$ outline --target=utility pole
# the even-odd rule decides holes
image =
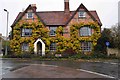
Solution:
[[[7,41],[8,39],[7,40],[8,36],[8,23],[9,13],[5,8],[4,11],[7,12],[7,22],[6,35],[6,44],[5,51],[5,55],[9,54],[8,53]]]

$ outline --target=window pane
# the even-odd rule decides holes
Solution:
[[[80,36],[91,36],[91,28],[87,27],[84,27],[80,28]]]
[[[57,27],[50,27],[50,36],[55,36],[56,32],[55,34]]]
[[[22,36],[31,36],[32,34],[32,29],[24,29],[23,27],[22,32]]]
[[[24,36],[24,29],[22,27],[22,34],[20,35]]]
[[[79,11],[79,17],[85,17],[85,12],[83,11]]]
[[[29,49],[29,44],[27,43],[22,43],[22,51],[28,51]]]
[[[50,46],[50,51],[56,51],[56,43],[51,43]]]
[[[28,12],[27,14],[27,18],[33,18],[33,13],[32,12]]]
[[[82,51],[91,51],[92,47],[92,43],[90,42],[81,42],[81,47]]]

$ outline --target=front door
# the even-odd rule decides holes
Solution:
[[[36,54],[40,54],[38,55],[44,56],[45,54],[45,43],[39,38],[35,41],[34,46],[34,53]]]
[[[41,56],[42,56],[42,43],[39,41],[37,44],[37,54]]]

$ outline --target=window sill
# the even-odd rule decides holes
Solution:
[[[86,19],[86,17],[77,17],[80,19]]]
[[[25,20],[27,21],[28,20],[34,20],[34,18],[26,18]]]
[[[89,51],[86,50],[82,50],[82,52],[91,52],[93,50],[87,50]]]
[[[23,37],[32,37],[30,36],[20,36]]]
[[[57,50],[50,50],[50,52],[55,52]]]
[[[90,36],[79,36],[82,37],[91,37],[93,35],[88,35]]]
[[[51,37],[55,37],[57,35],[48,35]]]

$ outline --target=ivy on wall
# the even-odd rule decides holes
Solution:
[[[77,52],[81,52],[80,46],[80,42],[85,41],[86,42],[90,42],[88,41],[92,42],[93,46],[92,45],[92,50],[94,50],[94,48],[93,48],[97,43],[98,38],[101,36],[101,31],[100,26],[95,22],[82,23],[84,22],[80,23],[73,23],[70,28],[70,33],[71,37],[70,38],[72,44],[73,42],[73,48],[71,48]],[[80,28],[85,27],[83,26],[87,26],[91,28],[92,30],[93,28],[93,34],[90,36],[85,37],[83,36],[79,36],[79,32]]]
[[[34,50],[34,44],[35,40],[38,40],[36,39],[41,38],[46,44],[46,46],[49,46],[50,45],[49,36],[49,30],[46,28],[45,27],[41,22],[31,23],[25,22],[21,24],[21,22],[18,22],[13,28],[13,35],[14,33],[13,38],[10,42],[12,42],[10,44],[12,51],[18,54],[22,52],[21,48],[21,44],[25,42],[28,43],[29,43],[29,51],[31,54]],[[32,35],[28,37],[21,37],[21,29],[23,28],[27,28],[32,29]],[[46,52],[48,48],[49,47],[46,47]]]
[[[80,45],[81,47],[80,42],[85,41],[86,42],[90,42],[88,41],[92,42],[93,46],[92,45],[92,50],[94,50],[94,48],[93,48],[97,43],[98,38],[101,36],[101,30],[99,25],[95,22],[89,22],[87,23],[73,23],[70,27],[70,38],[67,38],[61,35],[63,32],[63,28],[61,26],[57,28],[56,33],[55,41],[57,44],[57,52],[60,53],[61,53],[66,50],[70,48],[71,49],[72,49],[78,53],[81,52]],[[84,27],[85,26],[91,27],[90,28],[94,31],[92,35],[87,37],[83,37],[79,36],[79,32],[80,28]]]
[[[80,46],[80,42],[83,41],[91,41],[93,44],[93,48],[97,43],[98,38],[101,36],[100,30],[100,26],[95,22],[81,23],[73,23],[70,27],[70,38],[67,38],[63,36],[63,27],[61,26],[58,27],[56,31],[56,36],[54,37],[49,37],[49,32],[48,28],[47,28],[40,22],[30,23],[26,22],[22,22],[22,25],[19,21],[13,28],[13,38],[10,42],[10,46],[13,52],[17,53],[18,54],[22,52],[21,49],[21,45],[24,41],[25,42],[29,43],[29,51],[30,53],[34,51],[34,42],[39,38],[40,38],[44,41],[46,45],[45,44],[46,48],[46,52],[47,54],[50,50],[49,51],[50,44],[51,42],[55,42],[57,45],[57,51],[55,52],[60,53],[61,53],[66,50],[71,48],[72,49],[78,53],[79,52],[81,52]],[[83,26],[88,26],[94,30],[94,34],[93,32],[92,36],[88,37],[80,37],[79,35],[79,31],[81,27],[85,27]],[[21,28],[28,28],[32,29],[32,35],[29,37],[21,37]]]

